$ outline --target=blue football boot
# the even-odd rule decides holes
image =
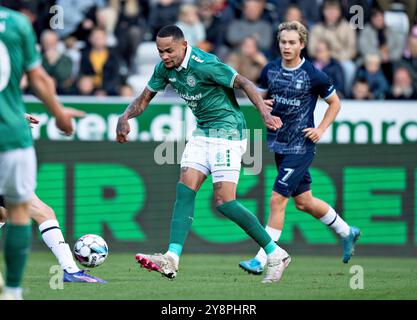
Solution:
[[[261,275],[263,273],[264,269],[264,267],[258,259],[254,258],[253,259],[245,261],[243,261],[239,263],[239,267],[243,269],[245,271],[251,274],[257,275]]]
[[[350,226],[350,231],[348,236],[342,238],[343,252],[343,262],[347,264],[351,257],[354,253],[354,246],[356,242],[361,234],[360,229],[356,227],[352,226],[351,228]]]
[[[87,270],[81,270],[77,272],[73,273],[68,273],[68,272],[64,270],[64,274],[63,281],[66,282],[74,282],[95,283],[106,283],[108,282],[104,280],[97,277],[95,277],[87,273],[89,271]]]

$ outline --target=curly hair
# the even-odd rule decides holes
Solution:
[[[288,31],[294,30],[295,31],[299,34],[301,44],[302,43],[307,44],[308,38],[308,31],[306,27],[301,23],[297,21],[290,21],[292,22],[287,22],[281,23],[278,27],[278,36],[277,34],[278,41],[280,40],[280,36],[281,32],[285,30]]]

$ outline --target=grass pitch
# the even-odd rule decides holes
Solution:
[[[107,284],[64,283],[64,289],[51,289],[50,283],[57,288],[57,273],[50,273],[50,267],[57,264],[52,254],[46,252],[32,252],[27,266],[24,283],[24,299],[35,300],[161,300],[295,300],[326,299],[339,300],[376,299],[390,299],[413,300],[417,299],[417,259],[409,258],[363,257],[355,256],[348,265],[342,263],[340,257],[292,256],[292,261],[280,283],[262,284],[263,276],[249,275],[238,268],[238,262],[249,257],[240,255],[184,255],[181,261],[180,270],[175,280],[170,280],[155,272],[149,272],[139,267],[134,258],[134,254],[118,253],[111,253],[103,265],[91,270],[92,274],[107,280]],[[363,271],[363,289],[352,289],[349,284],[354,283],[360,286],[360,279],[351,278],[359,275],[353,266],[361,266]],[[4,268],[3,254],[1,255],[0,262]]]

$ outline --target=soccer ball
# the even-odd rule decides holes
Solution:
[[[101,265],[105,260],[108,254],[108,248],[107,244],[103,238],[97,235],[93,234],[86,234],[77,240],[74,246],[74,255],[77,260],[81,265],[92,268]]]

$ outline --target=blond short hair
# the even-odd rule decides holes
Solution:
[[[297,21],[289,21],[291,22],[287,22],[281,23],[278,27],[278,35],[277,37],[279,42],[281,32],[285,30],[289,31],[293,30],[297,32],[300,38],[300,42],[306,44],[307,44],[308,36],[308,31],[306,27],[301,23]]]

